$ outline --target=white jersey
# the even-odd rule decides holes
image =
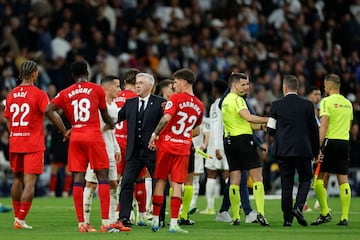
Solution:
[[[204,139],[204,134],[210,131],[210,127],[209,120],[208,118],[204,117],[202,122],[200,126],[200,132],[198,136],[194,137],[193,137],[192,141],[195,148],[199,148],[203,145]]]
[[[193,138],[193,142],[194,148],[199,149],[200,149],[204,142],[205,133],[208,133],[210,130],[209,119],[205,117],[204,117],[202,122],[200,126],[200,132],[198,136],[194,137]],[[195,152],[194,163],[194,173],[200,174],[204,172],[204,162],[203,157],[202,157],[196,153]]]
[[[100,125],[105,144],[109,159],[110,163],[115,162],[115,154],[116,152],[120,153],[120,148],[116,140],[115,135],[115,129],[111,129],[104,131],[103,130],[105,123],[102,118],[101,116],[100,119]],[[117,103],[111,102],[109,105],[107,102],[107,110],[109,115],[113,122],[116,122],[118,117],[118,108],[116,104]]]
[[[210,110],[210,137],[208,147],[208,151],[212,149],[212,154],[214,154],[216,149],[224,150],[223,139],[224,127],[223,125],[221,109],[218,106],[220,99],[221,98],[219,98],[215,100],[215,102],[211,105]]]
[[[228,165],[224,150],[223,139],[224,129],[221,110],[218,106],[219,104],[220,98],[219,98],[211,105],[209,115],[210,113],[210,137],[207,149],[207,153],[214,158],[209,161],[208,159],[205,163],[205,167],[212,170],[221,169],[226,170],[228,169]],[[222,160],[220,162],[216,157],[216,150],[219,149],[222,156]]]
[[[117,179],[117,171],[116,166],[115,153],[118,152],[120,153],[120,148],[116,140],[115,135],[115,129],[108,129],[110,130],[103,131],[105,124],[105,123],[102,118],[100,113],[99,111],[100,117],[100,128],[102,132],[103,138],[106,146],[106,150],[108,155],[109,161],[109,180],[114,181],[118,180]],[[118,117],[118,109],[116,103],[112,102],[109,105],[107,102],[107,110],[109,115],[113,121],[114,122],[116,122]],[[90,168],[90,164],[89,164],[86,172],[85,179],[86,181],[90,182],[97,183],[97,180],[95,172]]]

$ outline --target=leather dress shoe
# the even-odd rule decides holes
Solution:
[[[299,224],[303,226],[308,226],[308,224],[301,211],[297,208],[296,208],[291,211],[292,215],[296,218]]]
[[[121,220],[121,221],[125,227],[132,227],[133,224],[131,223],[129,219],[125,218],[124,218],[122,219]]]

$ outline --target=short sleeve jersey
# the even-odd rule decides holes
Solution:
[[[204,141],[204,137],[205,133],[209,133],[210,131],[210,123],[209,118],[204,117],[201,125],[200,126],[200,134],[197,136],[192,138],[194,139],[192,140],[195,148],[200,148],[202,145]]]
[[[127,138],[127,125],[126,120],[125,120],[117,124],[116,125],[115,131],[115,135],[118,141],[122,146],[126,146]],[[114,101],[116,104],[118,108],[118,111],[123,107],[127,99],[135,97],[137,97],[137,95],[135,92],[128,90],[122,90],[118,95],[118,96]]]
[[[210,137],[208,145],[208,148],[217,149],[223,149],[223,139],[224,129],[221,109],[219,108],[219,104],[220,98],[219,98],[215,100],[215,102],[211,105],[210,110]]]
[[[253,134],[253,132],[250,123],[248,122],[239,115],[239,112],[244,109],[248,109],[247,105],[244,98],[234,93],[229,93],[225,98],[222,104],[222,115],[224,126],[224,133],[225,137],[229,136],[236,136],[246,134]]]
[[[72,127],[70,138],[70,141],[82,141],[103,142],[102,133],[101,135],[98,109],[106,109],[105,92],[100,86],[90,82],[80,82],[82,83],[77,83],[61,91],[51,102],[56,105],[57,108],[63,108],[65,115]]]
[[[159,136],[159,140],[157,142],[157,147],[165,151],[175,155],[190,155],[190,147],[192,143],[192,131],[194,127],[201,124],[203,117],[204,111],[204,107],[201,101],[196,97],[187,93],[177,93],[172,95],[165,105],[164,115],[169,113],[172,117],[166,127],[160,132]]]
[[[5,116],[9,121],[10,130],[9,149],[10,152],[20,153],[45,151],[43,122],[44,120],[44,115],[46,108],[50,101],[46,93],[34,86],[24,86],[20,85],[13,89],[9,94],[6,100]]]
[[[320,117],[325,116],[329,116],[328,129],[325,137],[329,139],[349,140],[350,123],[353,119],[353,110],[351,102],[343,96],[339,94],[333,94],[329,96],[322,99],[320,103]]]

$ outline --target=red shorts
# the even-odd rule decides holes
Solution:
[[[86,172],[87,166],[90,161],[90,167],[95,170],[104,169],[109,168],[109,161],[104,142],[99,142],[77,141],[70,141],[69,145],[68,156],[68,170],[71,172]]]
[[[188,155],[174,155],[167,152],[165,152],[159,149],[157,149],[156,156],[156,167],[154,175],[155,178],[166,179],[164,180],[168,179],[168,175],[171,174],[171,181],[179,183],[184,183],[186,182],[188,173],[189,157]]]
[[[41,151],[40,152],[24,153],[13,153],[11,152],[9,153],[10,163],[12,170],[15,173],[23,172],[25,174],[41,174],[43,173],[44,163],[44,153],[45,152]]]
[[[138,178],[141,178],[145,177],[146,173],[146,167],[144,167],[141,171],[138,176]]]

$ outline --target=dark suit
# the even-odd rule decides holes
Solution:
[[[128,135],[126,151],[126,162],[121,184],[120,201],[120,219],[129,219],[132,204],[134,184],[141,170],[146,166],[152,178],[155,170],[156,152],[148,150],[148,143],[151,137],[151,136],[163,114],[163,104],[166,100],[165,99],[154,95],[150,95],[149,99],[142,118],[140,134],[137,128],[139,127],[137,124],[139,120],[138,112],[139,106],[139,97],[132,98],[127,100],[118,115],[118,121],[127,120],[127,133]]]
[[[318,155],[319,149],[319,130],[315,118],[314,109],[311,102],[292,93],[285,96],[283,99],[273,102],[271,107],[268,125],[268,134],[274,137],[273,149],[274,155],[279,160],[282,190],[282,209],[284,216],[284,220],[291,223],[293,218],[292,213],[293,209],[297,209],[301,212],[306,201],[307,195],[309,191],[312,177],[311,160]],[[293,206],[292,194],[294,182],[295,169],[298,173],[299,177],[299,183],[298,190],[294,207]],[[271,124],[272,120],[276,120],[276,124]]]

